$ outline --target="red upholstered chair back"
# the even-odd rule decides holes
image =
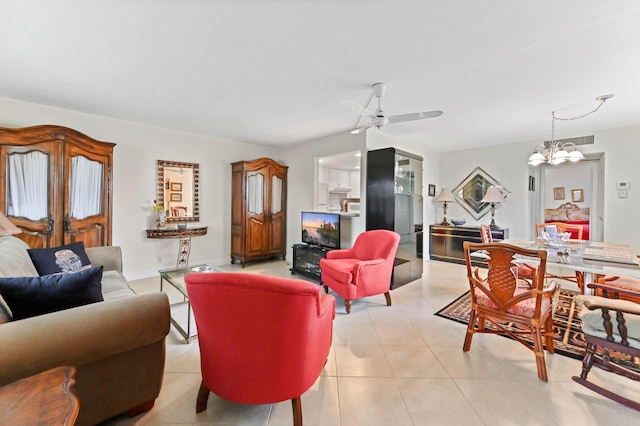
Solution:
[[[253,404],[273,403],[298,397],[312,386],[318,377],[327,359],[332,338],[332,322],[335,315],[335,301],[333,297],[322,294],[319,286],[306,281],[250,273],[229,272],[191,273],[184,278],[196,321],[201,357],[202,380],[211,391],[221,397],[238,403]]]
[[[371,230],[359,234],[352,248],[354,257],[363,260],[369,260],[383,258],[391,262],[392,267],[400,237],[396,232],[385,230]]]

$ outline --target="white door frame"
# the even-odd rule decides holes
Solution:
[[[590,207],[590,228],[589,232],[591,241],[603,241],[604,231],[604,153],[597,153],[593,154],[585,154],[585,160],[578,163],[568,163],[568,165],[583,165],[592,169],[592,192]],[[536,223],[540,223],[544,222],[544,208],[543,201],[545,198],[545,170],[552,167],[557,169],[563,167],[563,164],[555,165],[544,164],[539,166],[529,166],[529,175],[534,177],[536,183],[533,191],[529,192],[530,214],[530,239],[536,239]]]

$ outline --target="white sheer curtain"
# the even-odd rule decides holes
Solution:
[[[276,176],[272,176],[272,195],[271,210],[273,214],[279,213],[281,211],[282,203],[282,186],[283,180]]]
[[[48,155],[37,150],[23,154],[9,154],[8,159],[7,215],[18,217],[23,217],[33,220],[39,220],[48,217]]]
[[[76,156],[71,159],[70,203],[70,216],[77,219],[81,219],[102,213],[103,185],[103,164],[88,159],[82,156]]]
[[[263,213],[264,202],[263,198],[264,186],[264,176],[260,174],[248,176],[248,210],[250,213],[259,214]]]

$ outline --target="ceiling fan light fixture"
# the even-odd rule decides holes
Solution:
[[[429,111],[390,116],[386,117],[381,106],[381,99],[384,95],[386,90],[386,85],[383,83],[376,83],[372,85],[372,95],[367,104],[368,108],[373,100],[377,98],[377,107],[373,113],[361,105],[353,101],[347,100],[341,100],[340,103],[345,106],[358,112],[361,116],[356,124],[356,128],[350,133],[355,134],[361,133],[359,129],[365,129],[376,126],[379,129],[390,123],[397,123],[428,118],[433,118],[442,115],[442,111]],[[359,126],[361,121],[365,117],[370,120],[370,124],[366,126]]]

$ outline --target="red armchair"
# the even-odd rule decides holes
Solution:
[[[314,384],[326,363],[332,340],[333,320],[335,316],[335,298],[323,294],[318,286],[306,281],[248,273],[228,272],[189,273],[185,280],[197,327],[201,359],[202,382],[197,397],[196,412],[205,411],[210,391],[229,401],[246,404],[267,404],[292,399],[294,425],[302,425],[301,395]]]
[[[326,258],[320,260],[321,278],[326,292],[330,288],[344,299],[347,314],[350,313],[352,301],[360,298],[384,293],[388,307],[391,306],[390,287],[394,261],[401,236],[395,232],[386,230],[371,230],[360,234],[351,249],[334,250],[327,252]]]

